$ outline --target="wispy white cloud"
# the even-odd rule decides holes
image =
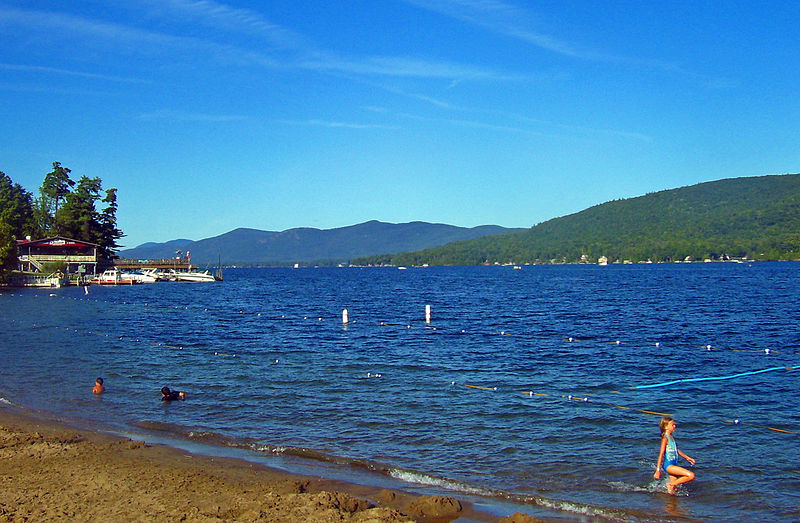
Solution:
[[[207,61],[215,60],[219,63],[242,65],[277,66],[277,62],[264,54],[242,49],[235,46],[192,36],[174,35],[65,13],[35,10],[13,9],[0,7],[0,27],[6,26],[28,31],[32,34],[59,34],[58,45],[78,48],[82,46],[94,53],[105,52],[177,57],[183,55],[190,59],[202,58]]]
[[[274,23],[258,12],[252,9],[235,7],[211,0],[134,0],[126,3],[129,8],[142,9],[147,9],[155,16],[163,18],[169,18],[171,22],[186,25],[199,25],[229,32],[257,36],[276,47],[300,50],[307,49],[309,45],[302,36],[293,31]]]
[[[565,55],[580,58],[597,58],[602,56],[595,51],[575,43],[560,39],[548,34],[535,30],[536,17],[530,10],[499,0],[404,0],[408,3],[420,8],[436,12],[443,15],[479,26],[489,31],[522,40],[546,50]]]
[[[305,60],[300,65],[305,68],[316,70],[327,70],[372,76],[412,77],[419,78],[454,80],[482,80],[503,81],[522,80],[528,78],[522,75],[511,74],[500,71],[463,64],[440,61],[432,61],[407,57],[375,56],[354,60],[341,59],[331,56],[326,56],[311,60]]]
[[[462,64],[398,56],[368,56],[347,58],[338,56],[334,52],[317,48],[297,33],[270,21],[260,13],[251,9],[234,7],[212,0],[137,0],[134,5],[145,5],[164,16],[168,14],[173,22],[198,23],[205,26],[236,33],[260,35],[276,46],[297,51],[299,57],[283,65],[290,67],[295,66],[312,70],[341,72],[349,74],[445,79],[455,82],[467,80],[488,80],[501,81],[526,79],[520,75]]]
[[[44,66],[38,66],[14,64],[0,63],[0,69],[12,71],[41,73],[50,74],[50,73],[68,76],[80,77],[89,79],[130,83],[152,83],[151,81],[135,78],[76,71]]]
[[[649,143],[653,141],[652,137],[643,133],[605,128],[600,128],[582,125],[560,123],[542,119],[533,118],[518,114],[505,111],[489,110],[484,113],[494,115],[509,120],[515,120],[522,123],[546,129],[567,131],[573,136],[578,136],[595,137],[600,136],[615,137],[645,142]]]
[[[396,130],[400,128],[398,126],[381,124],[369,124],[349,122],[333,121],[329,121],[317,119],[311,119],[302,121],[296,120],[278,120],[275,122],[291,125],[333,128],[356,129],[375,129]]]
[[[565,40],[536,29],[541,23],[535,13],[529,9],[501,0],[403,0],[419,8],[435,12],[447,17],[481,27],[488,31],[522,41],[548,51],[564,56],[588,61],[613,63],[677,74],[702,83],[711,88],[728,88],[737,84],[733,80],[693,72],[676,63],[657,59],[636,57],[599,50],[578,42]]]
[[[441,123],[461,127],[473,128],[504,132],[517,133],[541,136],[545,134],[534,129],[527,128],[502,124],[497,124],[481,121],[469,119],[445,118],[441,118],[405,113],[400,113],[398,116],[414,120]]]
[[[240,121],[247,120],[248,116],[238,115],[224,115],[188,112],[163,109],[141,114],[136,119],[148,121],[161,120],[180,122],[198,122],[219,123]]]
[[[343,58],[332,52],[304,47],[295,57],[278,57],[254,47],[249,48],[192,36],[176,35],[64,13],[4,8],[0,7],[0,27],[4,24],[27,28],[33,31],[61,33],[63,40],[77,46],[82,45],[93,52],[102,51],[154,55],[184,55],[189,59],[201,57],[205,60],[232,65],[287,69],[304,69],[327,73],[340,73],[370,77],[376,76],[439,79],[454,81],[478,80],[483,81],[515,81],[528,79],[527,76],[464,64],[405,57],[375,56]],[[250,27],[262,27],[271,34],[282,33],[280,28],[274,28],[252,11],[229,8],[221,4],[206,1],[170,0],[168,5],[193,13],[193,17],[205,16],[205,24],[217,23],[235,29],[235,21],[250,20]],[[276,38],[283,43],[300,40],[287,31],[282,32],[288,36]]]

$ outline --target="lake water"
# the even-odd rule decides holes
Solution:
[[[800,366],[800,263],[573,266],[380,268],[228,269],[223,282],[212,284],[171,283],[131,286],[34,290],[4,289],[0,298],[1,333],[0,401],[95,427],[183,445],[199,443],[218,453],[235,453],[285,469],[468,499],[501,516],[518,509],[549,518],[643,521],[679,518],[725,520],[800,520],[800,411],[797,401],[800,371],[785,367]],[[673,497],[652,477],[659,446],[659,415],[642,411],[674,414],[678,447],[697,460],[695,480]],[[721,380],[683,382],[652,388],[632,388],[686,378],[723,377],[767,369],[773,370]],[[161,403],[159,389],[164,385],[188,392],[186,402]],[[89,392],[97,375],[105,377],[108,393],[96,398]],[[425,305],[431,305],[432,321],[425,323]],[[343,308],[348,308],[350,324],[342,325]]]

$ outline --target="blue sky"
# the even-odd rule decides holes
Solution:
[[[203,239],[240,227],[279,231],[295,227],[335,228],[374,219],[392,222],[420,220],[470,227],[483,224],[525,227],[607,201],[716,179],[800,171],[799,2],[697,1],[650,2],[627,1],[411,0],[286,1],[138,0],[52,2],[0,2],[0,170],[35,193],[54,160],[73,170],[73,177],[100,176],[105,188],[118,187],[118,218],[126,246],[178,238]]]

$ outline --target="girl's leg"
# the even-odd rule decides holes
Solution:
[[[676,465],[672,465],[667,468],[667,471],[670,476],[670,481],[667,486],[669,493],[675,493],[677,489],[678,485],[689,482],[695,479],[695,475],[692,471]]]

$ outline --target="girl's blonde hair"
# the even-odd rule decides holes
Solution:
[[[660,425],[661,436],[663,437],[667,426],[670,422],[674,421],[674,418],[670,416],[663,416],[660,421],[659,427]]]

